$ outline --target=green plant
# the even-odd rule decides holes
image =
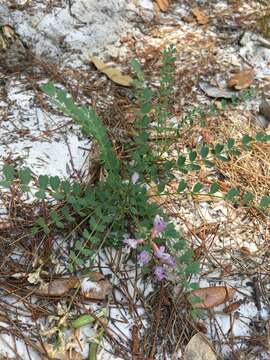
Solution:
[[[97,251],[103,246],[112,246],[117,248],[123,246],[125,237],[127,244],[139,250],[144,271],[148,272],[151,263],[158,279],[163,278],[162,268],[168,264],[182,276],[184,288],[196,288],[197,284],[190,283],[188,279],[199,272],[199,264],[193,251],[181,237],[154,201],[154,197],[168,194],[167,185],[170,181],[178,179],[177,196],[201,193],[204,189],[209,197],[217,197],[247,206],[251,204],[256,207],[254,193],[248,192],[243,194],[234,186],[225,193],[219,192],[220,186],[218,182],[208,184],[188,182],[185,177],[188,173],[199,171],[204,167],[215,167],[217,161],[227,161],[245,152],[252,151],[252,144],[258,142],[266,142],[270,140],[270,136],[264,133],[258,133],[254,138],[245,133],[240,141],[231,138],[224,143],[198,145],[195,149],[185,148],[175,156],[175,142],[181,142],[181,132],[186,125],[191,133],[194,124],[219,111],[214,105],[208,109],[198,108],[188,115],[175,127],[170,122],[170,112],[173,90],[173,76],[175,69],[175,49],[172,45],[161,54],[163,63],[160,73],[160,89],[154,90],[150,87],[138,62],[133,59],[132,66],[137,78],[134,83],[138,107],[135,134],[126,147],[127,158],[120,162],[117,158],[104,125],[93,109],[77,105],[65,90],[58,90],[51,82],[42,89],[64,113],[72,117],[81,127],[83,133],[96,141],[100,151],[100,161],[108,173],[106,178],[85,188],[82,184],[61,179],[57,177],[41,176],[34,183],[30,169],[18,169],[7,164],[3,168],[3,179],[0,185],[11,188],[19,183],[23,192],[35,191],[35,195],[40,203],[47,199],[58,205],[47,215],[38,217],[31,231],[34,237],[41,231],[47,234],[54,228],[65,229],[66,224],[71,224],[78,233],[78,239],[70,253],[69,270],[74,271],[84,267],[86,260],[95,258]],[[267,194],[259,200],[259,208],[266,209],[270,204],[270,198]],[[252,92],[243,92],[237,99],[233,99],[233,104],[250,98]],[[166,227],[157,233],[155,231],[158,219],[166,220]],[[147,189],[150,186],[156,190],[151,195]],[[169,252],[174,253],[176,268]],[[229,104],[222,101],[224,112]]]
[[[185,152],[179,152],[178,157],[172,156],[176,140],[181,143],[181,131],[188,124],[190,134],[195,123],[199,121],[203,121],[206,116],[210,116],[220,111],[215,105],[205,108],[197,107],[181,120],[177,128],[168,123],[170,113],[169,109],[172,104],[170,98],[173,91],[173,79],[175,55],[175,48],[171,47],[163,52],[163,65],[161,72],[160,90],[154,92],[149,88],[139,64],[136,60],[132,60],[132,66],[138,78],[135,83],[136,94],[140,104],[140,109],[136,126],[138,133],[133,142],[132,171],[137,171],[140,175],[140,182],[149,184],[153,181],[157,186],[157,195],[164,194],[166,183],[176,178],[176,173],[186,175],[192,171],[199,171],[204,167],[213,169],[216,165],[216,161],[228,162],[231,158],[240,156],[243,152],[252,151],[252,144],[259,142],[270,142],[270,136],[264,132],[258,132],[254,138],[245,133],[239,142],[230,137],[225,144],[218,143],[198,145],[196,149],[185,148]],[[250,203],[256,197],[249,192],[242,194],[235,188],[230,188],[227,193],[218,196],[242,204]],[[185,193],[195,194],[200,193],[206,187],[201,183],[189,184],[186,180],[180,179],[177,193]],[[232,99],[232,104],[236,105],[241,101],[246,101],[254,97],[254,87],[240,93]],[[214,196],[220,189],[218,182],[214,182],[207,187],[207,194]],[[267,194],[259,200],[259,207],[266,208],[269,204],[270,199]],[[222,100],[221,105],[224,112],[230,105],[228,101]],[[151,111],[156,115],[151,120]]]

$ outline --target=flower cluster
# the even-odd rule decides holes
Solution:
[[[158,246],[154,241],[158,235],[166,229],[166,224],[162,218],[157,214],[154,220],[153,225],[150,237],[151,246],[153,250],[152,254],[151,252],[145,250],[141,251],[138,257],[139,263],[143,266],[149,264],[153,260],[155,264],[153,268],[153,272],[157,280],[161,281],[166,278],[166,267],[175,268],[176,264],[175,260],[170,254],[166,252],[165,246]],[[136,240],[136,239],[129,238],[124,240],[125,243],[128,249],[136,249],[138,245],[143,244],[145,240],[141,239]]]

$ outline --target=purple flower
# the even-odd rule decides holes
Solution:
[[[154,272],[154,273],[157,279],[158,280],[160,281],[166,278],[166,275],[164,267],[157,265],[153,268]]]
[[[124,242],[128,248],[132,249],[136,249],[138,245],[143,243],[144,241],[143,239],[139,239],[127,238],[129,239],[125,239]]]
[[[151,259],[151,256],[149,252],[144,250],[139,254],[138,259],[139,257],[139,263],[140,261],[141,265],[145,265],[148,264]]]
[[[162,262],[171,267],[175,267],[176,265],[175,259],[168,253],[165,252],[165,246],[160,246],[159,248],[155,250],[154,255],[162,261]]]
[[[151,236],[153,240],[158,234],[166,229],[166,224],[163,219],[158,215],[156,215],[154,220],[153,225],[152,233]]]

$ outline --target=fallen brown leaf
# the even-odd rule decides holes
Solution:
[[[228,80],[228,86],[233,88],[237,90],[246,89],[244,88],[249,88],[252,83],[253,83],[255,75],[255,73],[253,69],[246,69],[236,74]]]
[[[65,295],[68,291],[77,287],[80,285],[80,280],[76,277],[70,277],[72,278],[67,278],[57,279],[50,282],[42,286],[41,288],[32,290],[34,291],[32,292],[37,295],[48,296],[61,296]]]
[[[217,360],[217,358],[205,336],[201,333],[196,333],[191,339],[187,345],[185,351],[184,356],[184,360]]]
[[[156,0],[157,5],[159,6],[160,10],[165,12],[166,11],[167,11],[170,5],[169,0]]]
[[[192,9],[192,14],[195,16],[198,23],[198,24],[203,25],[207,24],[209,21],[208,17],[207,16],[203,10],[198,7]]]
[[[232,298],[235,292],[233,288],[221,286],[217,286],[215,287],[209,287],[191,291],[191,295],[197,297],[201,298],[202,301],[200,303],[192,304],[192,308],[208,309],[219,305],[223,303]]]
[[[119,69],[108,65],[101,60],[95,57],[91,58],[91,61],[99,71],[103,73],[114,82],[123,86],[124,86],[128,87],[132,85],[133,80],[130,76],[126,75],[123,75]]]

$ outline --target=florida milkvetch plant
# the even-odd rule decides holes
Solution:
[[[152,163],[160,158],[157,153],[151,150],[151,146],[147,143],[146,138],[140,139],[141,133],[145,131],[144,127],[138,126],[139,130],[135,145],[135,150],[129,162],[118,163],[105,127],[93,109],[89,109],[83,106],[77,106],[71,97],[63,90],[58,89],[50,82],[43,89],[45,93],[51,97],[56,105],[67,114],[73,117],[76,122],[81,126],[83,133],[95,139],[100,146],[100,157],[108,173],[106,179],[85,189],[80,183],[63,180],[56,176],[52,177],[45,175],[39,176],[36,186],[35,196],[42,201],[49,196],[62,204],[58,210],[52,210],[48,219],[39,216],[33,229],[33,236],[41,230],[48,234],[53,225],[64,230],[66,222],[76,224],[79,220],[82,236],[76,242],[74,248],[70,253],[71,270],[84,266],[86,259],[94,255],[100,244],[109,245],[117,247],[123,245],[124,236],[128,233],[136,237],[136,239],[149,237],[153,240],[152,229],[158,229],[157,224],[158,214],[163,214],[157,204],[148,201],[148,194],[144,178],[145,172],[150,175],[149,179],[158,179],[159,174],[154,171]],[[29,185],[32,179],[32,175],[29,169],[16,169],[10,165],[3,168],[6,179],[1,184],[9,186],[16,180],[20,182],[22,190],[26,192],[30,190]],[[174,261],[165,246],[155,244],[153,251],[156,258],[161,260],[161,265],[156,261],[154,268],[155,276],[160,280],[165,277],[165,271],[163,265],[163,261],[168,265],[174,265]],[[157,240],[166,242],[168,238],[177,238],[178,236],[171,223],[166,230],[165,238]],[[145,122],[150,103],[144,102],[140,111]],[[140,250],[140,259],[146,259],[147,243]],[[160,105],[158,112],[160,118],[166,118],[162,111],[166,107]],[[134,181],[134,175],[138,169],[142,180]],[[152,96],[151,90],[143,95],[150,101]],[[161,133],[162,127],[161,121],[156,132]],[[162,94],[165,100],[165,84]],[[147,150],[142,147],[143,143],[147,145]],[[142,118],[138,115],[138,123]],[[121,164],[122,175],[119,174]],[[164,71],[164,84],[166,80]]]
[[[96,141],[99,147],[101,162],[107,171],[106,179],[85,188],[82,184],[45,175],[40,176],[37,181],[35,196],[42,201],[47,198],[53,198],[59,205],[56,210],[50,211],[49,218],[39,217],[33,229],[33,236],[42,230],[47,234],[55,227],[65,229],[67,223],[78,229],[79,237],[70,253],[70,271],[82,268],[88,259],[95,255],[101,246],[110,246],[119,247],[126,245],[138,251],[138,259],[147,272],[150,261],[157,279],[161,280],[166,277],[166,270],[169,266],[180,273],[185,287],[197,288],[197,284],[189,284],[188,277],[199,272],[199,263],[194,258],[194,253],[168,220],[147,190],[147,186],[156,185],[157,195],[166,195],[166,186],[172,179],[176,180],[176,172],[184,175],[179,182],[177,192],[178,196],[184,196],[188,193],[195,194],[201,193],[206,186],[199,182],[195,183],[189,182],[183,177],[187,174],[201,170],[201,166],[214,167],[216,161],[226,161],[233,156],[238,157],[243,151],[251,151],[251,144],[258,141],[269,142],[269,135],[260,132],[254,138],[244,134],[240,143],[231,138],[224,144],[202,144],[193,149],[187,149],[186,153],[179,152],[177,158],[172,153],[176,141],[181,141],[181,128],[188,123],[191,132],[197,115],[204,118],[207,112],[201,109],[189,116],[175,127],[169,122],[173,90],[173,75],[175,71],[175,49],[172,45],[162,53],[162,66],[160,72],[160,89],[154,90],[150,87],[138,62],[133,59],[132,66],[137,76],[134,85],[139,107],[135,128],[136,132],[126,148],[128,160],[118,160],[104,125],[94,109],[77,105],[72,98],[65,90],[61,90],[51,83],[44,86],[43,90],[63,112],[74,119],[80,126],[83,133]],[[4,165],[2,186],[12,187],[15,181],[20,184],[23,192],[30,191],[32,176],[31,171],[26,168],[17,170],[14,166]],[[237,188],[232,188],[222,197],[235,202],[238,201],[242,204],[250,204],[254,197],[252,193],[241,194]],[[153,238],[153,232],[156,227],[157,216],[163,217],[167,226]],[[218,181],[213,183],[206,188],[208,195],[214,197],[220,188]],[[270,203],[270,197],[266,194],[260,201],[260,208],[266,208]],[[171,253],[175,254],[176,260],[172,257]]]

